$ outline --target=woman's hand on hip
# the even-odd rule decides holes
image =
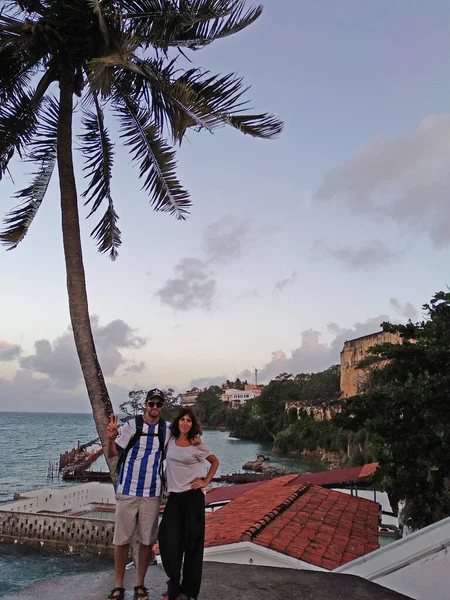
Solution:
[[[191,489],[201,489],[207,487],[207,483],[201,478],[196,478],[191,484]]]

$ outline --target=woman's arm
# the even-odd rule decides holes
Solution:
[[[211,465],[206,476],[203,478],[198,478],[193,481],[191,485],[191,489],[199,489],[207,487],[213,478],[220,464],[218,459],[215,455],[212,454],[206,457],[206,459]]]

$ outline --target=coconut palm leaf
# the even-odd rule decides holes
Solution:
[[[109,30],[107,22],[105,18],[100,0],[86,0],[91,7],[94,13],[98,20],[99,25],[99,29],[101,33],[106,44],[110,43],[109,42]]]
[[[79,137],[82,141],[81,150],[86,162],[85,166],[83,170],[88,172],[86,177],[92,177],[87,188],[82,195],[86,200],[85,205],[92,203],[91,211],[88,216],[91,216],[99,207],[105,199],[109,201],[111,197],[111,182],[114,151],[109,132],[105,125],[103,112],[96,98],[94,98],[95,113],[85,109],[82,122],[85,132]]]
[[[142,39],[144,45],[152,45],[165,50],[172,46],[185,47],[192,49],[198,49],[216,40],[237,33],[251,24],[262,14],[262,6],[246,9],[244,0],[193,0],[189,2],[174,2],[170,3],[164,0],[131,0],[123,2],[126,11],[124,17],[130,21],[130,29]]]
[[[249,135],[266,139],[275,138],[282,130],[283,125],[280,120],[267,114],[240,115],[249,102],[241,99],[248,88],[244,87],[242,79],[232,74],[221,76],[210,76],[208,71],[192,69],[179,76],[174,68],[175,61],[165,65],[163,60],[144,60],[134,57],[131,71],[123,70],[119,77],[120,87],[129,95],[135,95],[137,99],[144,99],[151,111],[154,120],[160,130],[165,127],[170,130],[174,142],[181,142],[188,128],[206,129],[211,132],[219,126],[230,125]]]
[[[9,250],[14,249],[25,237],[40,207],[45,196],[55,167],[57,155],[57,127],[58,107],[55,99],[47,99],[41,117],[35,140],[31,144],[31,150],[27,156],[27,160],[41,164],[30,186],[19,191],[14,197],[23,200],[20,204],[8,213],[4,219],[5,229],[0,235],[0,243],[6,245]]]
[[[18,44],[9,42],[2,43],[0,40],[0,104],[6,102],[11,95],[15,95],[26,88],[30,80],[36,69],[34,59]]]
[[[8,102],[0,106],[0,181],[8,168],[8,165],[16,150],[20,157],[26,147],[28,148],[36,131],[39,120],[40,110],[43,101],[44,95],[55,77],[55,69],[52,67],[45,72],[38,85],[35,91],[25,92],[21,90],[11,95]]]
[[[135,103],[128,96],[123,96],[116,101],[116,108],[121,123],[122,137],[126,146],[130,147],[133,159],[140,162],[140,178],[144,179],[143,187],[150,195],[151,203],[156,211],[167,212],[173,215],[178,219],[184,220],[188,213],[188,209],[191,205],[188,192],[183,188],[176,176],[176,168],[175,153],[165,141],[160,137],[158,129],[152,120],[149,111]]]
[[[132,68],[124,68],[117,77],[117,82],[120,89],[129,96],[134,96],[136,100],[143,100],[146,104],[159,131],[167,130],[175,142],[181,142],[186,129],[186,123],[189,122],[189,126],[212,131],[218,119],[213,119],[202,111],[197,111],[193,108],[194,104],[192,91],[180,80],[176,80],[175,59],[167,64],[163,59],[140,59],[133,56]]]
[[[117,222],[119,218],[114,209],[114,206],[111,199],[104,215],[98,224],[94,229],[91,234],[97,242],[97,246],[100,253],[109,253],[110,258],[114,260],[118,257],[118,249],[121,245],[121,232],[117,225]]]
[[[108,207],[101,220],[91,233],[97,243],[98,250],[102,253],[109,252],[112,260],[116,259],[118,255],[118,249],[121,244],[121,232],[117,226],[118,216],[115,211],[111,193],[111,183],[114,151],[110,136],[104,122],[104,115],[97,98],[94,95],[93,100],[95,112],[84,110],[83,125],[86,131],[80,137],[82,141],[81,150],[87,161],[83,171],[88,171],[87,177],[91,177],[88,187],[82,195],[86,200],[85,205],[92,204],[91,210],[88,216],[93,214],[106,199]]]
[[[228,124],[254,137],[269,139],[279,136],[284,124],[279,119],[267,114],[256,114],[248,115],[242,114],[249,104],[243,97],[249,88],[244,87],[243,80],[233,74],[222,76],[209,76],[209,73],[198,69],[192,69],[187,71],[173,83],[173,88],[179,90],[184,90],[185,102],[191,113],[195,114],[207,121],[210,127],[215,127]],[[187,112],[183,119],[181,115],[177,122],[178,132],[181,138],[187,128],[192,126],[192,119]]]
[[[36,109],[33,100],[33,95],[20,91],[10,97],[9,101],[4,104],[0,107],[0,180],[8,168],[9,162],[13,156],[16,150],[21,157],[24,148],[29,144],[36,130],[39,109]]]

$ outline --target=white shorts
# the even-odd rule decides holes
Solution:
[[[140,543],[144,545],[153,545],[157,539],[160,504],[160,497],[153,498],[130,496],[116,493],[115,526],[113,544],[118,545],[125,545],[130,543],[137,529]]]

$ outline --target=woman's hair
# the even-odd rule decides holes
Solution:
[[[193,410],[189,407],[182,407],[170,426],[170,430],[173,436],[177,439],[180,435],[179,422],[181,418],[187,415],[191,418],[192,426],[188,433],[188,439],[191,440],[198,435],[202,435],[202,431],[199,419]]]

